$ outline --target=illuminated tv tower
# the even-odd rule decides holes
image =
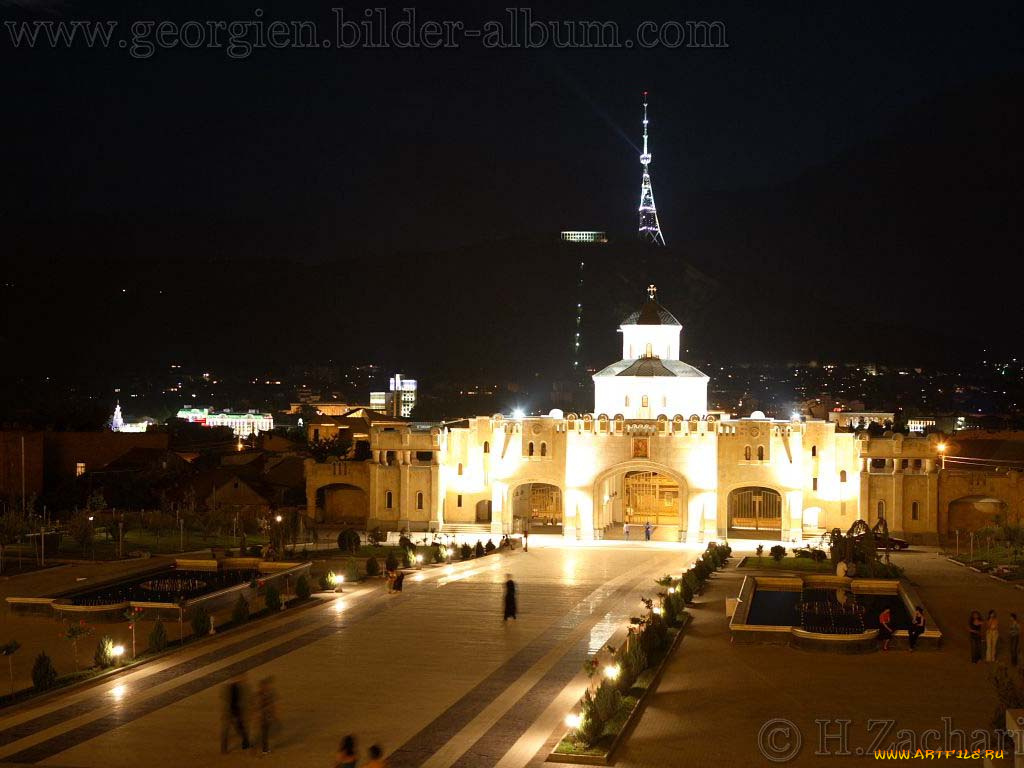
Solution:
[[[665,246],[665,241],[661,231],[657,215],[649,171],[649,167],[652,157],[648,150],[648,135],[647,98],[648,94],[645,90],[643,94],[644,117],[643,122],[643,152],[639,158],[643,167],[642,184],[639,212],[640,216],[639,231],[640,239],[658,245]]]

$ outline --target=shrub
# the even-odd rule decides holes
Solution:
[[[480,541],[478,540],[475,546],[474,551],[475,557],[479,558],[484,557],[486,553],[484,547]]]
[[[402,565],[407,568],[411,568],[415,563],[415,548],[410,544],[410,545],[401,549],[402,557]]]
[[[471,559],[473,555],[473,548],[467,543],[463,543],[460,549],[461,559],[466,560]]]
[[[107,635],[103,635],[98,642],[94,654],[94,662],[95,666],[101,669],[105,669],[111,666],[114,662],[113,651],[114,643],[112,638]]]
[[[600,684],[594,697],[594,707],[599,717],[603,722],[607,722],[614,718],[619,708],[622,699],[622,695],[613,682],[606,679]]]
[[[310,589],[309,582],[306,576],[304,575],[299,577],[296,583],[296,595],[298,599],[303,600],[310,598]]]
[[[57,676],[57,672],[53,665],[51,658],[44,652],[40,652],[34,662],[31,674],[34,688],[38,691],[44,691],[53,687],[56,681]]]
[[[627,640],[620,649],[619,654],[620,675],[617,681],[619,690],[624,693],[630,689],[639,676],[647,666],[647,659],[636,634],[631,630]]]
[[[485,550],[487,554],[492,553],[496,548],[496,547],[490,538],[485,546]]]
[[[367,576],[372,577],[379,576],[381,572],[381,568],[376,558],[371,556],[367,559],[365,567],[366,573]]]
[[[318,584],[321,591],[327,591],[332,588],[330,581],[330,573],[323,573],[318,578]]]
[[[586,746],[593,746],[603,733],[604,722],[598,714],[593,698],[588,688],[581,702],[581,709],[582,723],[576,731],[576,738]]]
[[[756,548],[756,556],[760,559],[763,555],[764,545],[762,544],[758,544]]]
[[[196,637],[200,637],[209,634],[212,625],[210,616],[208,611],[204,605],[199,605],[194,610],[190,621],[193,633]]]
[[[281,596],[277,587],[271,584],[266,587],[265,596],[265,606],[270,611],[279,611],[282,606]]]
[[[657,652],[663,648],[667,640],[667,627],[661,616],[653,615],[651,617],[640,633],[640,644],[644,651],[646,658],[649,660],[653,658]]]
[[[360,538],[358,533],[354,529],[348,528],[340,532],[337,539],[338,549],[346,553],[354,554],[358,551],[360,544]]]
[[[155,653],[165,650],[168,644],[168,640],[165,627],[162,621],[158,618],[149,635],[148,642],[149,649]]]
[[[385,560],[385,569],[388,571],[397,571],[399,564],[397,558],[393,552],[389,552]]]
[[[441,563],[445,562],[446,556],[445,554],[446,550],[442,545],[436,543],[431,546],[431,561],[434,563]]]
[[[412,540],[403,532],[399,539],[399,547],[403,549],[413,549],[414,547]]]
[[[773,545],[770,550],[770,554],[773,560],[780,562],[784,558],[786,554],[786,548],[780,545]]]
[[[698,585],[703,583],[708,578],[709,574],[708,566],[703,559],[699,559],[695,563],[692,571],[698,583]]]
[[[239,594],[238,598],[233,608],[232,615],[232,621],[236,624],[242,624],[248,621],[250,612],[249,604],[243,595]]]
[[[694,571],[688,571],[683,577],[682,583],[686,597],[686,602],[690,602],[697,591],[699,587],[699,579]]]
[[[345,580],[349,583],[355,583],[359,581],[361,575],[359,571],[358,564],[355,558],[350,557],[346,562],[345,571]]]
[[[380,526],[378,526],[368,533],[368,539],[371,544],[379,547],[386,541],[387,535]]]
[[[671,586],[674,580],[671,574],[667,574],[654,582],[660,586],[667,587]]]

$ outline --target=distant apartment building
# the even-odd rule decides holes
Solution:
[[[183,419],[191,423],[197,423],[207,427],[227,426],[231,428],[236,436],[243,437],[273,430],[274,426],[273,415],[269,413],[260,413],[252,410],[245,412],[234,412],[228,411],[212,412],[207,408],[182,408],[177,413],[177,418]]]
[[[834,423],[839,427],[850,427],[865,428],[872,423],[884,426],[887,422],[891,424],[895,421],[895,412],[844,411],[829,411],[827,420]]]
[[[608,239],[606,233],[602,231],[561,231],[561,240],[565,242],[578,243],[607,243]]]
[[[402,374],[397,374],[389,378],[389,389],[385,391],[374,391],[370,393],[370,409],[393,416],[399,416],[409,418],[416,403],[418,386],[417,380],[404,377]]]

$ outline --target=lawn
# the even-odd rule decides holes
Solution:
[[[745,568],[782,571],[795,571],[817,573],[834,573],[834,568],[829,560],[818,562],[806,557],[800,558],[788,556],[777,562],[771,556],[747,556],[741,567]]]
[[[143,550],[155,554],[172,554],[207,549],[213,546],[236,550],[239,545],[239,538],[230,535],[212,534],[205,539],[200,531],[184,531],[183,541],[178,531],[168,531],[159,536],[148,530],[131,529],[124,531],[123,552],[124,557],[128,557],[132,551]],[[112,560],[117,558],[118,547],[116,531],[112,531],[109,538],[104,528],[97,529],[94,542],[83,550],[72,538],[66,535],[62,537],[58,556],[103,560]],[[267,544],[267,537],[253,534],[246,534],[246,547]]]

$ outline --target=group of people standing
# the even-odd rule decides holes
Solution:
[[[983,618],[981,612],[975,610],[970,613],[968,625],[971,659],[972,663],[976,663],[981,660],[983,652],[985,662],[996,662],[1000,632],[1000,628],[998,616],[996,610],[989,610],[987,617]],[[1008,630],[1010,663],[1016,667],[1018,661],[1021,629],[1016,613],[1010,613],[1010,620]]]
[[[646,541],[650,541],[654,528],[649,521],[643,525],[644,536]],[[623,523],[623,528],[624,540],[630,540],[630,523]]]

